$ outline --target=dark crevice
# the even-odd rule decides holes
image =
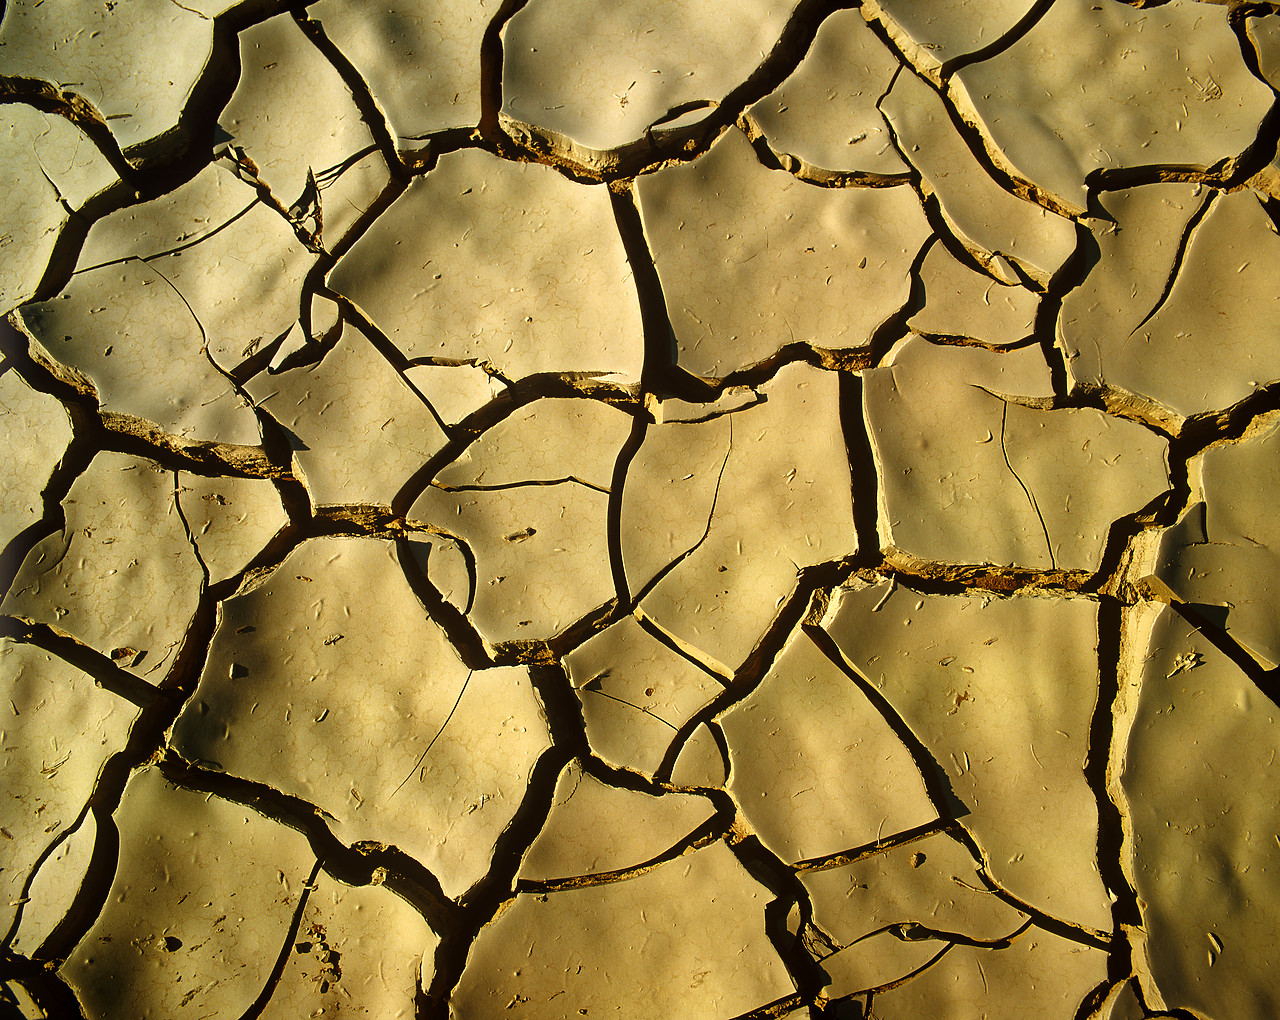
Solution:
[[[765,906],[764,926],[766,934],[786,969],[802,1000],[812,1002],[826,983],[826,975],[809,954],[800,934],[802,929],[813,920],[813,911],[807,890],[792,869],[773,853],[754,835],[729,839],[728,846],[744,869],[760,884],[777,897]],[[788,916],[794,906],[800,915],[800,925],[795,933],[788,928]]]
[[[797,873],[818,872],[848,866],[945,831],[947,823],[940,819],[887,836],[848,850],[795,862],[792,866]]]
[[[744,112],[738,119],[735,126],[747,137],[761,165],[767,169],[788,173],[807,184],[824,188],[882,188],[908,186],[912,183],[912,174],[907,172],[883,173],[855,170],[832,170],[816,166],[793,154],[774,149],[766,134],[750,112]]]
[[[990,875],[986,854],[968,828],[958,821],[952,821],[946,829],[949,836],[966,849],[979,867],[979,875],[986,888],[1004,902],[1032,919],[1037,927],[1070,941],[1110,953],[1113,949],[1114,937],[1106,932],[1068,921],[1045,912],[1007,890]]]
[[[1173,600],[1169,607],[1190,625],[1252,681],[1259,691],[1275,705],[1280,708],[1280,667],[1266,668],[1242,645],[1232,636],[1225,626],[1214,621],[1211,614],[1221,608]]]
[[[59,830],[54,837],[38,855],[24,879],[17,897],[14,915],[10,926],[0,941],[0,953],[8,952],[19,932],[26,905],[29,901],[31,890],[44,865],[62,845],[79,831],[88,815],[87,803],[80,811],[70,825]]]
[[[661,281],[644,230],[634,192],[629,188],[609,189],[611,207],[636,289],[642,325],[644,353],[640,392],[660,397],[679,396],[688,398],[690,387],[678,370],[676,339],[669,319]]]
[[[1143,923],[1136,892],[1123,871],[1124,833],[1120,808],[1110,797],[1109,780],[1112,767],[1112,743],[1115,731],[1115,713],[1122,683],[1120,672],[1124,607],[1113,599],[1103,598],[1099,604],[1097,657],[1099,672],[1098,694],[1090,722],[1084,774],[1096,800],[1098,812],[1097,855],[1098,871],[1113,901],[1112,909],[1113,929],[1117,934],[1107,958],[1108,981],[1123,981],[1132,971],[1132,948],[1124,934],[1127,928],[1141,928]]]
[[[528,4],[528,0],[503,0],[485,29],[480,46],[480,92],[481,114],[477,129],[480,135],[492,143],[502,145],[510,141],[499,125],[499,116],[503,103],[503,45],[502,34],[507,23]]]
[[[913,760],[931,803],[941,819],[949,821],[969,814],[969,809],[956,794],[944,767],[884,695],[853,665],[826,631],[817,626],[805,625],[804,632],[833,664],[841,670],[859,690],[891,729]]]
[[[322,866],[318,860],[311,870],[300,895],[279,953],[259,995],[240,1016],[240,1020],[257,1020],[268,1005],[279,983],[293,950],[293,947],[309,897]]]
[[[748,697],[756,690],[809,609],[814,594],[820,591],[829,591],[848,577],[854,567],[842,561],[802,568],[799,573],[797,586],[784,602],[765,633],[735,673],[731,684],[682,724],[655,774],[657,781],[669,782],[677,760],[685,745],[699,726],[714,719]]]
[[[839,377],[839,397],[840,417],[850,471],[852,511],[858,553],[864,556],[880,547],[878,524],[879,488],[879,477],[868,426],[863,413],[863,379],[854,373],[841,373]]]
[[[1010,169],[999,166],[987,146],[987,140],[979,129],[964,118],[950,93],[947,83],[939,76],[937,80],[925,71],[915,66],[892,37],[885,21],[887,14],[883,12],[866,23],[882,42],[898,59],[902,67],[914,74],[937,94],[955,131],[986,175],[1004,191],[1051,213],[1074,220],[1078,212],[1056,195]],[[998,150],[992,142],[992,149]]]
[[[455,926],[461,910],[445,895],[437,878],[415,859],[394,846],[373,842],[360,842],[347,846],[334,836],[321,809],[297,797],[278,791],[268,785],[195,765],[167,748],[154,764],[167,781],[181,788],[213,795],[248,808],[303,835],[325,873],[349,886],[382,885],[414,908],[438,935]]]
[[[85,644],[67,632],[55,626],[26,618],[3,615],[0,619],[0,636],[41,649],[79,669],[90,677],[96,686],[141,708],[147,707],[163,696],[153,685],[122,668],[109,656]]]
[[[648,421],[637,414],[633,419],[630,433],[620,449],[616,459],[610,483],[606,523],[606,532],[610,571],[616,598],[619,604],[631,604],[631,593],[627,578],[622,545],[622,530],[623,504],[628,472],[632,462],[643,444],[647,433]]]
[[[1055,0],[1035,0],[1018,21],[1000,37],[987,45],[965,54],[954,57],[944,61],[938,73],[941,80],[945,82],[965,67],[997,57],[1012,47],[1034,29],[1048,12]]]
[[[307,17],[300,6],[293,14],[294,19],[305,36],[334,69],[345,84],[363,121],[367,126],[392,176],[403,181],[409,177],[408,169],[401,159],[395,143],[393,131],[362,75],[346,56],[330,39],[319,21]]]
[[[498,839],[487,874],[462,896],[460,914],[441,935],[434,957],[435,970],[429,986],[423,991],[420,1014],[429,1020],[448,1020],[451,1014],[449,998],[461,978],[471,946],[482,928],[496,917],[501,908],[515,895],[516,876],[523,856],[544,825],[552,804],[559,774],[572,758],[570,751],[554,745],[543,753],[533,768],[525,795],[511,821]]]
[[[85,1020],[86,1015],[74,991],[56,971],[47,967],[41,962],[4,949],[0,951],[0,978],[14,981],[23,987],[46,1017],[62,1020]],[[26,1015],[15,1011],[13,1015],[20,1020]],[[0,1006],[5,1004],[0,999]]]
[[[1179,239],[1171,268],[1161,292],[1151,308],[1127,336],[1132,337],[1157,314],[1167,301],[1180,276],[1187,251],[1197,229],[1213,205],[1218,192],[1210,190],[1206,194],[1185,225]]]

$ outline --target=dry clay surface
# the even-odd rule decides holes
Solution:
[[[381,0],[12,0],[0,6],[0,919],[0,1017],[189,1020],[319,1017],[945,1020],[1273,1020],[1280,1012],[1280,671],[1280,231],[1280,4],[1186,0]]]

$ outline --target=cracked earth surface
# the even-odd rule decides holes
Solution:
[[[1095,0],[666,0],[386,0],[381,5],[273,0],[13,0],[0,6],[0,421],[4,430],[0,664],[0,1015],[95,1018],[504,1017],[1275,1019],[1280,855],[1276,492],[1280,489],[1280,4]]]

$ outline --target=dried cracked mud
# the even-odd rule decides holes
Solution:
[[[0,1016],[71,1018],[919,1018],[1273,1020],[1280,1012],[1280,615],[1273,592],[1280,567],[1280,3],[1179,0],[664,0],[383,0],[13,0],[0,6],[0,426],[4,432],[0,651]]]

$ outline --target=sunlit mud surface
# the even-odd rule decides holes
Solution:
[[[1183,0],[667,0],[383,0],[10,0],[0,21],[0,485],[0,1016],[107,1018],[876,1018],[1273,1020],[1280,1012],[1280,723],[1279,494],[1280,490],[1280,5]]]

